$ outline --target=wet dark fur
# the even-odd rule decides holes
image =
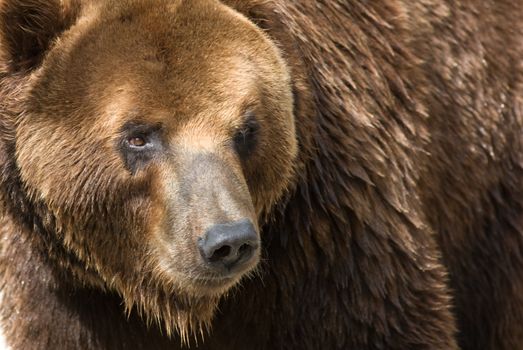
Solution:
[[[275,1],[226,1],[259,24],[282,49],[292,73],[300,153],[296,166],[298,175],[287,196],[276,205],[263,229],[264,258],[261,277],[250,279],[223,299],[202,349],[448,349],[523,349],[523,179],[522,104],[523,6],[516,1],[394,1]],[[2,45],[2,116],[0,126],[1,199],[7,213],[1,221],[2,251],[1,270],[4,295],[3,322],[8,341],[18,349],[42,348],[141,349],[177,348],[181,340],[165,338],[153,324],[148,330],[134,311],[127,320],[118,297],[101,290],[75,285],[71,277],[52,267],[49,255],[66,265],[76,265],[75,258],[60,248],[40,221],[42,208],[25,197],[13,159],[13,111],[28,61],[41,59],[30,54],[22,56],[18,64],[6,61],[6,48]],[[55,24],[57,11],[38,21],[45,39],[34,39],[41,46]],[[6,34],[8,22],[2,22],[2,36],[23,34]],[[10,9],[4,6],[3,19]]]

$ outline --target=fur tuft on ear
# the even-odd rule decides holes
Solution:
[[[62,32],[72,25],[78,11],[79,7],[75,0],[0,0],[0,61],[3,70],[11,73],[31,70],[38,66],[55,38]]]

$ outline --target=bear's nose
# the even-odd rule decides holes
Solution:
[[[221,269],[224,267],[228,270],[245,265],[252,260],[259,247],[259,239],[256,231],[251,221],[247,219],[243,219],[235,222],[223,224],[216,224],[210,227],[203,236],[199,238],[198,243],[200,251],[204,261],[216,268]]]

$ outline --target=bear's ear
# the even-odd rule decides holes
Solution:
[[[241,0],[222,0],[223,3],[239,12],[248,18],[254,23],[263,29],[265,29],[265,23],[270,15],[275,9],[275,4],[274,0],[253,0],[249,1]]]
[[[4,69],[11,73],[30,70],[38,66],[55,38],[61,33],[72,25],[79,10],[79,6],[75,0],[0,0],[0,62]]]

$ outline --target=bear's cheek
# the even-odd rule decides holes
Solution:
[[[28,116],[27,121],[22,122],[17,132],[16,158],[22,181],[35,200],[39,200],[50,206],[62,207],[69,206],[83,210],[82,206],[88,208],[101,199],[110,198],[109,193],[115,185],[125,179],[126,175],[125,169],[121,168],[119,158],[110,145],[105,142],[92,130],[76,125],[72,127],[60,124],[41,116]]]
[[[296,175],[294,171],[296,160],[298,147],[294,130],[293,118],[290,112],[286,114],[273,116],[270,123],[266,123],[263,130],[260,133],[260,138],[258,148],[254,153],[251,158],[246,161],[243,167],[245,176],[252,198],[254,206],[259,217],[265,214],[270,213],[275,204],[294,184]]]
[[[17,163],[22,181],[33,203],[45,210],[41,213],[43,222],[51,232],[56,232],[61,243],[89,267],[98,271],[106,281],[115,277],[133,273],[145,264],[146,248],[152,230],[150,222],[157,222],[159,214],[150,193],[155,172],[132,178],[124,168],[114,150],[87,134],[72,130],[63,131],[70,135],[79,134],[66,142],[59,136],[64,133],[55,131],[61,127],[51,123],[39,123],[34,119],[35,123],[26,129],[23,124],[18,133],[20,138],[17,147]],[[50,216],[54,220],[47,220]]]

